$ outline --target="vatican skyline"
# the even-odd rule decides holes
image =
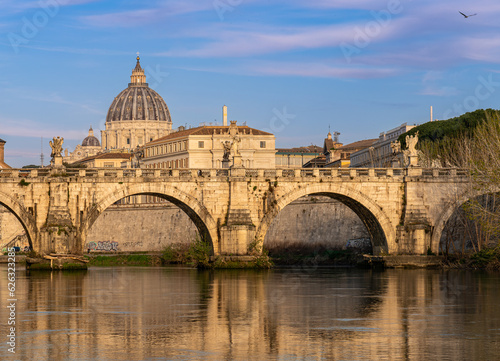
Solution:
[[[288,147],[321,143],[329,129],[341,132],[340,141],[346,143],[377,137],[379,133],[405,123],[414,124],[429,121],[429,107],[434,107],[434,118],[444,119],[480,108],[499,108],[500,80],[500,45],[497,35],[500,4],[488,0],[472,6],[466,1],[453,2],[371,1],[319,1],[312,4],[301,0],[268,2],[257,0],[174,1],[126,2],[87,0],[51,0],[23,3],[7,0],[0,5],[2,87],[0,122],[0,138],[6,140],[6,163],[14,167],[40,163],[40,136],[45,138],[43,151],[47,158],[50,153],[48,142],[54,135],[65,137],[64,147],[72,151],[86,136],[90,125],[98,132],[103,129],[107,111],[117,93],[126,87],[138,51],[150,86],[164,98],[172,114],[173,128],[221,121],[221,109],[224,104],[229,107],[229,117],[259,129],[268,130],[276,134],[276,147]],[[465,19],[457,10],[477,16]]]

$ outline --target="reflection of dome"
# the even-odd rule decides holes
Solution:
[[[135,68],[132,72],[131,78],[131,82],[128,87],[124,90],[115,98],[108,111],[106,122],[138,120],[139,121],[162,121],[171,122],[170,112],[164,100],[157,92],[150,88],[146,82],[146,77],[143,70],[140,65],[139,59],[141,58],[137,57],[137,63]]]
[[[87,146],[91,146],[100,147],[100,143],[98,139],[94,136],[92,127],[91,126],[89,130],[89,134],[82,142],[82,146],[86,147]]]

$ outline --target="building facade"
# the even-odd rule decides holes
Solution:
[[[309,146],[292,148],[280,148],[276,149],[275,160],[276,168],[282,169],[291,168],[302,168],[306,164],[324,153],[321,147],[314,145]]]
[[[171,169],[182,168],[223,168],[225,153],[231,152],[228,158],[231,164],[235,152],[241,154],[242,165],[247,168],[275,168],[275,138],[273,134],[245,126],[238,126],[234,120],[229,126],[204,126],[188,129],[183,129],[148,143],[144,147],[142,163],[145,168],[167,168]]]
[[[88,135],[82,142],[82,144],[77,145],[75,149],[72,153],[68,154],[68,149],[65,149],[65,154],[63,158],[63,162],[68,163],[73,163],[82,159],[96,155],[102,151],[101,145],[98,139],[94,135],[92,127],[90,127]]]
[[[79,160],[73,163],[73,165],[83,165],[89,168],[131,168],[131,164],[133,155],[132,153],[119,152],[115,152],[111,151],[111,152],[102,153]]]
[[[382,167],[403,166],[403,156],[400,150],[395,151],[391,146],[391,143],[397,140],[400,135],[415,127],[415,125],[408,125],[405,123],[397,127],[386,132],[380,133],[379,139],[369,147],[351,154],[350,159],[350,167],[364,167],[368,168],[373,167]]]
[[[377,141],[377,139],[369,139],[367,140],[363,140],[348,144],[344,145],[339,143],[340,146],[335,147],[329,151],[326,155],[326,163],[325,167],[342,168],[346,168],[350,166],[351,160],[351,154],[367,148]]]
[[[170,134],[172,127],[172,122],[169,110],[164,100],[157,92],[150,88],[146,80],[145,74],[140,64],[140,59],[138,56],[136,67],[132,70],[131,80],[127,88],[117,95],[109,108],[106,120],[105,130],[101,131],[101,145],[103,150],[111,150],[115,149],[132,150],[138,146],[142,146],[149,142]]]

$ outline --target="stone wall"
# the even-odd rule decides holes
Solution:
[[[320,196],[305,196],[291,203],[284,208],[272,223],[267,233],[264,243],[264,247],[268,249],[275,248],[279,248],[288,245],[299,245],[326,246],[341,249],[347,245],[348,240],[357,239],[370,238],[366,228],[359,217],[349,208],[340,202],[328,197]]]
[[[128,252],[149,251],[153,252],[162,251],[167,245],[182,244],[186,245],[196,240],[197,228],[184,211],[169,202],[160,204],[145,204],[113,205],[100,215],[91,228],[87,237],[85,248],[97,251],[111,251]]]

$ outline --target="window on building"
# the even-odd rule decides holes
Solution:
[[[114,166],[114,162],[104,162],[103,166],[107,168],[113,168]]]
[[[264,141],[260,141],[260,148],[266,148],[266,142]]]
[[[150,137],[150,142],[154,140],[152,139],[154,138]]]
[[[198,148],[204,148],[204,141],[199,141],[198,144]]]
[[[130,138],[126,138],[126,144],[129,145],[130,145]]]

